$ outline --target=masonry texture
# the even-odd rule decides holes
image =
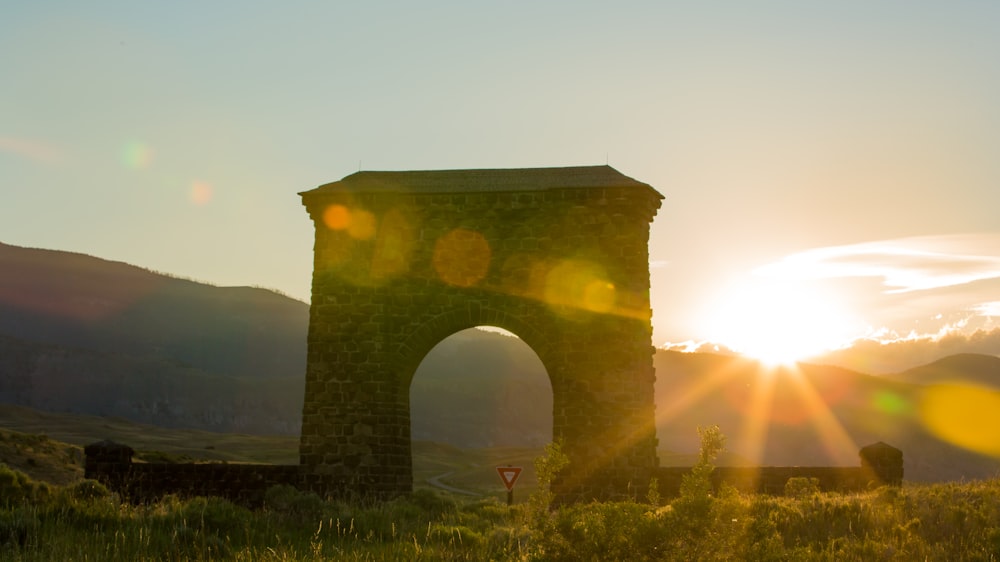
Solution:
[[[304,490],[322,491],[328,496],[351,498],[355,491],[348,489],[318,489],[316,477],[300,465],[132,463],[133,450],[128,446],[108,441],[103,441],[86,446],[85,477],[99,481],[131,502],[149,502],[169,494],[185,497],[202,496],[220,496],[251,507],[262,505],[267,489],[273,486],[288,485]],[[902,452],[881,442],[860,449],[861,467],[717,467],[712,474],[713,485],[717,488],[724,483],[744,492],[774,494],[785,493],[787,484],[791,478],[810,479],[820,491],[848,492],[862,490],[879,485],[900,485],[903,473]],[[663,497],[677,497],[684,476],[692,471],[690,467],[661,467],[652,472]]]
[[[656,466],[648,251],[649,227],[663,197],[649,185],[632,179],[607,166],[569,168],[403,172],[360,172],[300,195],[315,226],[314,267],[301,447],[301,466],[330,489],[349,489],[378,496],[392,496],[412,490],[409,387],[415,370],[431,348],[454,332],[481,325],[500,327],[516,334],[536,352],[548,372],[553,392],[553,432],[572,462],[555,491],[565,500],[617,497],[628,494],[639,482],[647,482]]]

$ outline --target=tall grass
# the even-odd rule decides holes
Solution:
[[[611,560],[1000,560],[1000,480],[875,489],[853,494],[820,493],[808,482],[789,483],[787,496],[748,495],[706,486],[712,455],[704,454],[679,497],[663,502],[652,493],[648,502],[608,502],[551,507],[549,495],[509,507],[494,499],[467,501],[423,490],[391,502],[360,505],[327,500],[283,485],[268,490],[263,507],[252,511],[219,498],[166,498],[149,505],[128,505],[95,481],[81,481],[66,487],[46,487],[0,464],[0,560],[23,561],[75,560],[128,561],[235,560],[239,561],[394,560],[600,561]],[[702,434],[704,452],[722,449],[717,434],[709,430]],[[558,467],[561,462],[557,447],[547,450],[547,467]]]

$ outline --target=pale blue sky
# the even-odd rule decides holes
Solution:
[[[61,2],[40,0],[5,6],[0,31],[0,242],[77,251],[224,285],[263,285],[308,300],[313,229],[296,194],[357,171],[610,164],[626,175],[651,184],[667,197],[652,228],[654,343],[719,337],[706,318],[728,318],[717,308],[778,271],[782,279],[818,285],[851,312],[840,336],[938,332],[943,326],[988,327],[1000,304],[1000,205],[1000,5],[987,1],[923,2],[345,2]],[[902,293],[882,280],[937,272],[955,256],[955,263],[977,262],[979,277]],[[875,243],[880,268],[831,268],[860,255],[871,262]],[[823,260],[823,271],[789,272],[790,264],[815,264]]]

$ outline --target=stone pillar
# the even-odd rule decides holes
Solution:
[[[85,478],[99,481],[111,490],[118,492],[124,492],[131,467],[134,450],[129,446],[108,440],[104,440],[84,447],[85,457]]]
[[[897,486],[901,485],[903,476],[903,455],[902,451],[882,442],[878,442],[862,448],[859,452],[862,468],[872,474],[879,483]]]

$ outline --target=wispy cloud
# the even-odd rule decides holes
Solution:
[[[755,275],[790,280],[812,280],[856,277],[881,278],[887,293],[902,293],[958,286],[985,280],[1000,279],[1000,234],[990,233],[907,238],[814,249],[789,256],[777,262],[755,269]]]
[[[61,152],[56,148],[51,145],[42,142],[20,138],[0,136],[0,153],[4,152],[17,155],[40,163],[51,164],[59,161],[62,156]]]
[[[994,301],[990,302],[984,302],[973,308],[979,315],[994,318],[1000,318],[1000,301]]]

